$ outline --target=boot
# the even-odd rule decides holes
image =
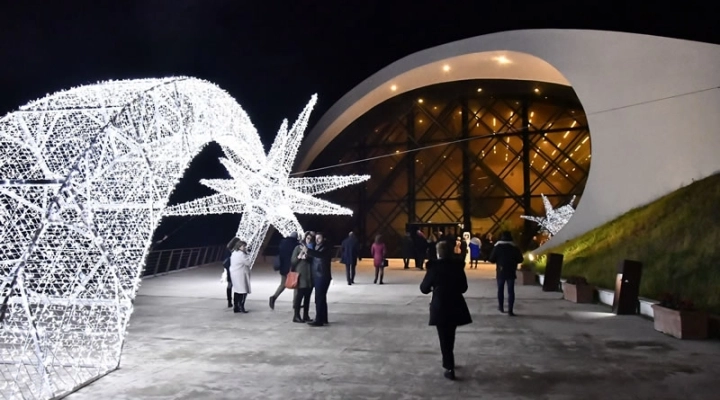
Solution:
[[[309,317],[309,303],[303,305],[303,316],[302,321],[305,322],[310,323],[314,321],[314,320]]]
[[[241,295],[240,304],[240,312],[244,313],[248,313],[248,312],[245,308],[245,301],[247,297],[247,295],[246,293]]]
[[[231,287],[226,289],[227,305],[228,308],[232,308],[233,307],[232,296],[232,291]]]
[[[237,293],[234,293],[233,296],[233,312],[236,313],[240,313],[241,311],[240,305],[241,303],[241,295]]]
[[[302,318],[300,316],[300,309],[298,308],[294,308],[294,312],[293,321],[295,323],[302,323],[304,322]]]

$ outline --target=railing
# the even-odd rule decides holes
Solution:
[[[143,272],[143,277],[148,277],[161,275],[188,268],[210,263],[221,261],[224,254],[225,248],[224,244],[215,246],[161,250],[155,250],[148,253],[145,262],[145,268]]]

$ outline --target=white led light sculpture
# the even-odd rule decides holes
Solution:
[[[194,156],[212,140],[222,146],[230,158],[225,165],[241,166],[246,174],[256,174],[265,151],[248,116],[230,95],[211,83],[189,77],[105,82],[51,94],[0,118],[0,398],[52,399],[118,367],[131,312],[152,235],[166,208],[168,198]],[[328,178],[313,186],[308,178],[291,179],[294,189],[309,194],[341,186],[336,178]],[[244,211],[243,220],[251,213],[216,199],[207,200],[209,210]],[[283,227],[281,210],[266,214],[274,225]],[[269,159],[285,161],[287,170],[292,160],[271,153]],[[321,201],[306,203],[320,207]]]
[[[556,234],[565,226],[572,216],[575,210],[572,205],[574,202],[576,197],[574,195],[569,203],[557,209],[554,209],[548,199],[543,193],[541,195],[546,212],[546,217],[521,216],[521,218],[535,222],[539,224],[542,230],[547,231],[552,237]]]
[[[229,143],[223,147],[224,151],[230,158],[220,158],[221,163],[225,166],[232,178],[228,180],[216,179],[201,180],[201,183],[215,190],[217,194],[167,208],[164,215],[197,215],[231,213],[243,213],[236,236],[247,243],[250,253],[251,262],[255,261],[270,225],[275,226],[285,237],[296,231],[301,238],[304,231],[294,214],[353,215],[351,210],[311,196],[366,181],[370,175],[329,176],[301,178],[290,178],[290,173],[312,110],[317,100],[316,94],[304,109],[293,126],[288,131],[288,121],[284,121],[267,156],[263,153],[256,153],[247,147]]]

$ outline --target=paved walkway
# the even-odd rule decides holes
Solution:
[[[253,291],[246,304],[250,314],[236,315],[226,308],[224,289],[219,282],[221,266],[213,265],[144,281],[137,299],[120,369],[73,394],[68,399],[485,399],[656,399],[718,399],[717,384],[712,383],[720,374],[720,343],[713,341],[682,341],[654,332],[651,321],[632,316],[614,316],[602,305],[579,305],[561,300],[561,293],[543,293],[538,286],[517,287],[516,319],[497,313],[492,267],[488,265],[468,272],[471,287],[466,296],[475,322],[458,330],[456,349],[459,381],[452,382],[443,379],[436,331],[427,325],[429,297],[421,295],[418,289],[423,273],[415,270],[403,271],[398,260],[392,260],[383,286],[373,285],[369,261],[362,261],[356,285],[346,286],[340,264],[334,267],[334,280],[329,292],[330,327],[313,328],[291,322],[291,293],[284,292],[271,312],[267,300],[280,278],[267,266],[256,267],[253,273]]]

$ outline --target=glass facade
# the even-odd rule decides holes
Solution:
[[[497,233],[510,228],[524,246],[530,246],[538,230],[536,224],[521,219],[519,215],[545,215],[540,194],[545,194],[556,207],[565,204],[575,195],[579,198],[583,191],[590,165],[590,136],[584,112],[572,88],[544,83],[504,80],[471,80],[434,85],[399,95],[375,107],[348,126],[315,160],[308,175],[366,173],[372,176],[366,184],[329,194],[328,199],[354,209],[354,218],[343,221],[315,218],[300,221],[311,226],[321,227],[339,241],[353,229],[367,245],[377,233],[382,235],[392,255],[399,255],[399,243],[408,223],[452,223],[475,234]]]

